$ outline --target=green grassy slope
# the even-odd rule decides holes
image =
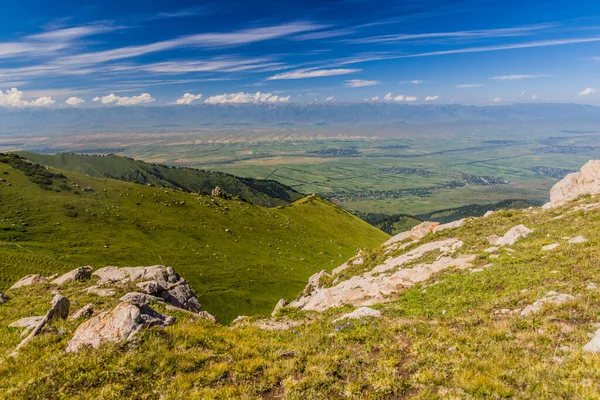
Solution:
[[[247,399],[274,398],[297,399],[600,399],[600,355],[582,353],[582,347],[599,327],[600,299],[598,268],[600,261],[600,204],[594,209],[575,211],[574,206],[600,202],[598,198],[585,198],[565,209],[524,211],[502,210],[487,218],[471,220],[462,227],[427,236],[421,243],[453,237],[465,241],[459,253],[478,255],[477,266],[493,263],[483,271],[447,270],[400,293],[394,302],[373,306],[383,313],[382,319],[334,322],[336,318],[352,309],[346,306],[320,314],[285,310],[277,318],[305,319],[306,325],[283,331],[264,331],[252,326],[223,327],[204,321],[192,322],[182,315],[178,323],[165,329],[155,328],[143,332],[136,343],[108,346],[74,355],[63,352],[75,329],[73,322],[55,321],[13,359],[3,356],[20,342],[19,330],[6,326],[20,317],[43,314],[47,309],[53,287],[47,284],[11,292],[9,302],[0,306],[0,398],[72,398],[223,399],[234,398]],[[502,234],[519,223],[535,231],[492,259],[484,250],[489,246],[487,235]],[[517,312],[552,290],[576,297],[562,306],[547,305],[537,314],[524,317]],[[94,301],[99,309],[108,309],[116,300],[91,299],[80,292],[88,283],[74,283],[61,291],[79,305]],[[586,243],[570,244],[566,238],[582,235],[589,239]],[[549,252],[542,251],[543,246],[557,242],[561,246]]]
[[[204,308],[225,322],[241,314],[268,313],[280,297],[293,298],[304,287],[307,278],[318,270],[335,268],[360,248],[373,246],[387,239],[387,235],[334,205],[317,197],[308,198],[282,208],[267,209],[236,199],[230,200],[108,179],[98,179],[75,173],[65,173],[66,178],[51,178],[52,183],[33,183],[43,179],[38,175],[29,176],[5,163],[0,163],[0,202],[0,291],[25,274],[63,272],[81,264],[99,267],[110,265],[129,266],[163,264],[172,266],[189,281],[198,294]]]
[[[189,168],[170,167],[157,164],[151,164],[129,158],[112,155],[104,156],[67,154],[48,155],[26,152],[18,153],[36,163],[69,171],[81,173],[100,178],[111,178],[125,181],[143,183],[150,183],[161,187],[182,189],[186,191],[210,193],[214,187],[219,186],[228,194],[240,197],[256,204],[267,207],[273,207],[288,204],[304,196],[295,190],[276,181],[237,177],[229,174]]]

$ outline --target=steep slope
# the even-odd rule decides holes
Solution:
[[[268,209],[235,199],[226,199],[106,179],[98,179],[75,173],[60,172],[56,174],[13,157],[2,155],[0,166],[0,291],[25,274],[62,272],[84,264],[99,267],[109,265],[130,266],[162,264],[174,267],[196,290],[204,308],[226,323],[240,314],[268,313],[280,297],[293,297],[299,292],[310,275],[323,268],[330,269],[362,247],[371,247],[385,239],[387,235],[325,200],[313,197],[283,208]]]
[[[172,167],[156,164],[151,164],[129,158],[112,155],[107,156],[67,154],[47,155],[21,151],[20,155],[36,163],[69,171],[81,173],[100,178],[109,178],[132,182],[153,184],[160,187],[181,189],[190,192],[211,193],[211,190],[217,186],[221,187],[226,193],[265,207],[274,207],[288,204],[304,196],[300,193],[276,181],[237,177],[229,174],[189,168]]]
[[[405,272],[395,291],[368,308],[353,311],[349,304],[317,312],[288,307],[279,310],[275,318],[242,320],[228,328],[178,312],[178,323],[164,328],[157,326],[141,332],[137,340],[72,354],[64,353],[81,321],[53,321],[12,360],[3,355],[21,341],[20,329],[7,327],[18,318],[44,314],[57,287],[40,284],[8,291],[9,300],[0,300],[0,385],[0,398],[135,398],[142,394],[149,399],[203,398],[418,399],[488,399],[492,398],[541,399],[600,398],[600,353],[600,280],[597,268],[600,262],[600,198],[598,194],[552,205],[546,209],[507,210],[441,227],[428,223],[389,240],[385,244],[350,259],[343,270],[311,280],[318,290],[331,288],[372,271],[374,280],[385,274]],[[80,305],[93,301],[100,311],[115,307],[115,299],[99,300],[88,296],[81,290],[94,282],[82,281],[59,288],[64,295]],[[289,209],[316,203],[320,207],[320,199],[312,198]],[[154,302],[151,306],[163,313],[165,305]],[[385,265],[399,267],[393,271],[376,268]],[[390,279],[381,279],[381,285],[390,285]],[[600,174],[593,181],[600,183]]]

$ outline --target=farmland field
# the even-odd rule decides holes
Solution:
[[[542,202],[547,199],[549,188],[566,174],[590,159],[600,157],[600,133],[591,128],[576,130],[554,124],[532,123],[461,123],[401,125],[403,124],[344,126],[213,127],[179,132],[119,133],[75,134],[47,137],[26,137],[18,147],[11,144],[20,141],[13,137],[10,143],[0,147],[2,151],[22,149],[45,152],[114,153],[151,162],[221,171],[241,176],[274,179],[305,193],[316,193],[340,204],[347,209],[364,212],[417,214],[474,203],[482,204],[517,198]]]

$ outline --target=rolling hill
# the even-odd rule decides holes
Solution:
[[[284,207],[268,209],[237,199],[229,199],[185,192],[177,189],[155,187],[46,168],[29,162],[16,155],[0,155],[0,290],[5,289],[22,276],[29,273],[59,273],[83,265],[98,267],[109,265],[129,266],[162,264],[174,267],[196,290],[204,309],[214,314],[220,321],[227,322],[241,314],[269,313],[280,297],[293,298],[302,288],[306,279],[316,271],[333,268],[363,247],[371,247],[386,239],[387,235],[331,203],[315,196],[304,198]]]
[[[274,207],[288,204],[303,197],[301,193],[276,181],[237,177],[226,173],[208,171],[191,168],[172,167],[156,164],[152,164],[130,158],[113,155],[108,156],[67,154],[48,155],[21,151],[20,155],[36,163],[78,173],[86,174],[93,177],[118,179],[123,181],[154,185],[166,188],[179,189],[189,192],[211,193],[212,189],[219,185],[226,193],[265,207]]]

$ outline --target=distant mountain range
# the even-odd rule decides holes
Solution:
[[[600,107],[571,104],[518,104],[503,106],[425,105],[414,105],[366,102],[361,103],[257,105],[207,105],[140,107],[17,109],[0,109],[0,133],[54,132],[67,133],[72,132],[131,131],[143,129],[156,131],[211,126],[272,126],[309,125],[322,126],[327,125],[397,123],[403,124],[426,123],[437,123],[459,121],[558,121],[565,123],[600,123]]]

